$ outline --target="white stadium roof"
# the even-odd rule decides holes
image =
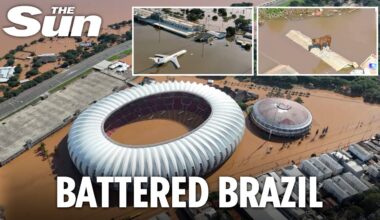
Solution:
[[[235,101],[222,91],[206,85],[188,82],[166,82],[135,87],[115,93],[99,101],[80,114],[73,124],[68,137],[68,149],[73,162],[82,174],[94,177],[99,176],[161,176],[165,177],[178,176],[204,175],[212,171],[223,163],[232,154],[242,138],[245,128],[245,121],[243,113]],[[205,100],[211,108],[211,112],[207,119],[196,128],[190,131],[185,135],[175,139],[155,144],[139,146],[125,145],[112,140],[107,136],[104,130],[104,122],[117,110],[134,101],[158,94],[170,93],[174,92],[189,93]]]

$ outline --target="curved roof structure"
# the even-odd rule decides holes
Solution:
[[[244,116],[240,108],[232,98],[220,90],[201,84],[186,82],[166,82],[135,87],[115,93],[102,99],[85,110],[74,122],[68,136],[68,147],[71,159],[82,174],[94,177],[99,176],[160,176],[169,178],[173,176],[180,176],[203,175],[209,173],[220,165],[232,154],[242,138],[245,128]],[[110,139],[104,129],[106,121],[117,111],[139,100],[145,100],[157,94],[169,94],[166,98],[178,93],[191,95],[200,98],[208,103],[210,111],[205,120],[187,134],[175,139],[160,143],[137,147],[118,143]],[[180,108],[193,108],[187,103],[183,103]],[[167,98],[164,106],[174,106]],[[195,108],[194,112],[198,111],[200,107]]]
[[[312,121],[312,116],[308,109],[307,109],[302,105],[296,102],[290,100],[279,98],[267,98],[258,101],[253,105],[250,117],[254,124],[263,130],[271,134],[284,137],[296,137],[301,136],[305,134],[310,130]]]

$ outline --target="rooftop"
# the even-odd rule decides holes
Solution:
[[[5,82],[6,82],[10,79],[9,78],[13,76],[14,71],[14,67],[0,67],[0,83]]]

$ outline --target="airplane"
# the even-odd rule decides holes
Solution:
[[[180,65],[177,58],[178,57],[186,53],[188,51],[186,50],[181,50],[171,55],[155,54],[154,57],[149,57],[149,59],[153,60],[157,65],[161,65],[166,63],[170,61],[170,62],[174,63],[173,64],[177,69],[180,68]]]

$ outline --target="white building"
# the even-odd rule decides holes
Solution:
[[[337,175],[343,172],[344,167],[341,165],[335,160],[330,156],[327,154],[322,154],[319,158],[321,162],[322,162],[328,167],[332,170],[332,175]]]
[[[285,176],[289,176],[296,177],[303,176],[303,173],[300,171],[296,165],[291,165],[289,166],[283,167],[282,170],[282,174]]]
[[[14,74],[14,68],[16,67],[0,67],[0,83],[4,83],[8,81],[10,77],[11,78]]]
[[[38,60],[41,60],[39,61],[47,63],[51,62],[55,62],[57,59],[57,55],[53,53],[45,53],[47,54],[43,54],[37,55]]]
[[[334,196],[340,204],[343,200],[344,200],[350,197],[350,194],[344,190],[331,179],[324,180],[322,188],[326,191]]]
[[[130,66],[127,64],[123,62],[117,61],[119,62],[115,62],[111,64],[108,68],[112,70],[116,70],[116,72],[126,72]]]
[[[324,173],[324,177],[325,179],[331,177],[333,172],[332,171],[331,169],[322,162],[320,160],[318,157],[314,157],[310,159],[314,165],[315,166]]]
[[[364,170],[362,166],[357,163],[357,162],[353,160],[348,160],[350,161],[344,161],[342,165],[344,166],[346,172],[347,171],[348,171],[354,174],[355,176],[360,177],[364,172]]]
[[[92,177],[103,176],[161,176],[169,179],[174,176],[203,176],[217,168],[231,156],[240,142],[245,130],[245,120],[244,115],[237,103],[228,95],[220,90],[206,85],[190,82],[174,82],[155,83],[142,86],[136,86],[113,94],[100,100],[81,113],[74,122],[68,135],[68,151],[73,162],[81,174]],[[119,143],[110,139],[108,133],[135,120],[143,119],[152,115],[159,116],[164,112],[173,111],[183,112],[184,109],[192,114],[192,118],[197,117],[196,120],[189,120],[188,114],[171,114],[194,128],[185,135],[168,141],[138,147],[131,145]]]
[[[367,170],[369,175],[373,178],[380,178],[380,165],[377,163],[369,165],[368,170]]]
[[[321,171],[316,167],[314,165],[311,161],[307,160],[303,160],[305,161],[302,161],[300,167],[301,171],[308,175],[309,176],[313,176],[317,177],[318,180],[323,180],[324,178],[324,173]]]
[[[340,176],[356,190],[359,192],[363,192],[369,189],[369,187],[365,184],[357,177],[351,173],[349,172],[347,172],[343,174]]]
[[[362,161],[365,162],[373,158],[373,153],[366,150],[361,146],[357,144],[351,144],[348,149],[348,151],[358,158]]]

